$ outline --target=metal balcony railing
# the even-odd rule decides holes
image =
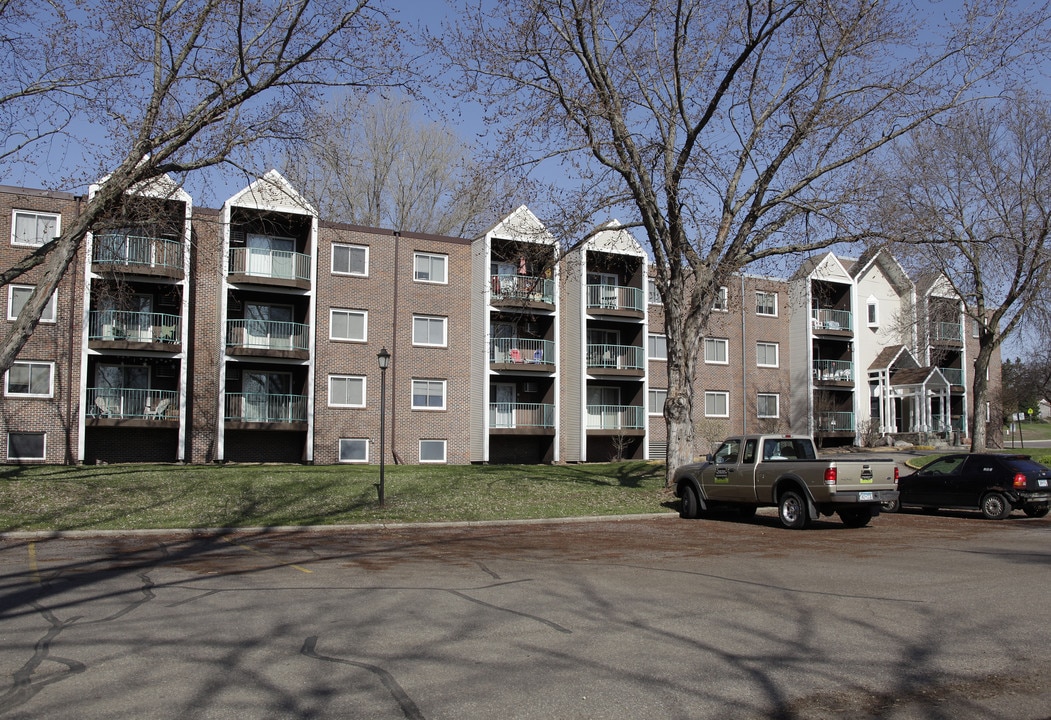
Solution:
[[[494,402],[490,404],[489,422],[490,428],[499,429],[530,428],[554,428],[554,404]]]
[[[554,304],[554,281],[526,275],[509,274],[491,275],[492,300],[526,300]]]
[[[963,386],[964,384],[964,370],[957,368],[950,368],[940,367],[939,370],[952,385]]]
[[[852,314],[850,311],[818,308],[812,308],[812,323],[814,329],[839,330],[853,330],[852,321]]]
[[[161,420],[178,418],[178,399],[175,391],[133,388],[102,388],[94,387],[87,389],[88,414],[94,417],[104,419],[136,419]]]
[[[174,314],[111,310],[89,312],[89,340],[176,343],[181,339],[181,318]]]
[[[105,233],[94,236],[92,250],[92,263],[132,266],[159,267],[179,270],[183,269],[184,250],[185,246],[181,241],[161,238],[131,235],[120,233]]]
[[[587,344],[587,367],[592,368],[602,368],[640,370],[644,368],[644,355],[642,347],[625,345],[603,344]]]
[[[825,432],[855,431],[855,417],[853,412],[818,412],[815,417],[815,427],[818,432]]]
[[[495,338],[490,341],[490,363],[504,363],[555,366],[555,350],[553,341],[538,339],[508,338]]]
[[[225,421],[244,422],[307,422],[307,396],[303,395],[257,393],[225,393],[224,416]]]
[[[815,360],[813,363],[813,376],[815,380],[822,381],[854,381],[854,364],[850,361],[826,360]]]
[[[642,406],[616,405],[587,405],[586,409],[587,417],[587,429],[616,430],[639,429],[644,428],[645,414]]]
[[[291,322],[233,319],[227,321],[226,347],[271,350],[309,350],[309,325]]]
[[[310,255],[288,251],[280,251],[258,248],[234,248],[230,249],[229,273],[275,279],[302,280],[310,280]]]
[[[642,311],[644,306],[645,294],[641,289],[627,286],[607,285],[587,285],[587,309],[604,309]]]
[[[963,335],[961,323],[939,322],[932,322],[930,328],[931,340],[936,341],[947,341],[962,342]]]

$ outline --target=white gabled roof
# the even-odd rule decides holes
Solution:
[[[543,224],[526,205],[521,205],[484,234],[484,236],[491,238],[498,238],[521,242],[545,244],[555,244],[556,240],[547,230]]]
[[[622,255],[641,257],[646,257],[646,252],[634,236],[625,229],[620,222],[614,219],[597,228],[587,242],[588,249]]]
[[[270,170],[263,176],[227,200],[226,205],[299,214],[317,215],[316,211],[292,186],[277,170]]]

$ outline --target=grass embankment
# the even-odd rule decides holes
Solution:
[[[384,507],[377,503],[378,466],[192,465],[0,466],[0,531],[252,527],[518,519],[614,515],[671,511],[664,504],[673,499],[664,489],[664,465],[659,463],[629,462],[585,465],[386,466]]]

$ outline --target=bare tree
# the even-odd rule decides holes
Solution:
[[[898,254],[906,265],[944,281],[962,304],[964,316],[977,327],[978,349],[971,376],[972,404],[971,451],[985,450],[987,442],[984,407],[990,400],[988,370],[994,352],[1023,327],[1028,317],[1047,312],[1051,304],[1047,294],[1047,280],[1051,271],[1051,115],[1044,98],[1023,95],[963,108],[920,133],[897,153],[896,171],[886,177],[884,212],[890,234],[900,239]]]
[[[466,9],[441,40],[449,64],[462,70],[462,91],[483,99],[493,122],[501,121],[509,163],[560,161],[582,181],[569,215],[583,218],[618,210],[628,212],[648,240],[664,310],[668,349],[668,393],[664,412],[668,428],[668,473],[694,456],[694,382],[699,344],[721,285],[741,267],[779,255],[803,253],[861,237],[850,214],[857,202],[872,194],[870,165],[880,149],[958,103],[973,86],[1029,48],[1026,42],[1045,19],[1046,6],[1013,15],[1009,1],[975,3],[961,11],[937,46],[920,43],[920,21],[912,4],[864,0],[506,0],[491,10]]]
[[[502,173],[481,164],[474,149],[446,126],[423,119],[421,106],[402,94],[379,97],[365,106],[351,94],[320,108],[307,122],[307,142],[297,141],[288,151],[284,173],[325,218],[372,227],[389,227],[397,230],[461,236],[481,230],[483,225],[508,204],[509,191],[500,192]]]
[[[77,94],[86,117],[102,124],[111,144],[100,165],[110,173],[80,214],[64,225],[63,234],[0,275],[0,284],[6,284],[33,267],[43,264],[42,278],[0,347],[0,373],[7,370],[35,327],[46,304],[92,225],[120,206],[127,191],[151,185],[162,176],[177,176],[226,163],[248,169],[254,149],[268,140],[293,136],[301,125],[305,110],[321,102],[319,95],[329,85],[368,87],[395,82],[399,69],[396,24],[368,0],[149,0],[130,3],[125,0],[76,0],[75,12],[61,13],[62,3],[38,3],[41,9],[56,8],[55,12],[20,19],[26,33],[62,39],[55,50],[67,53],[33,69],[41,73],[58,64],[71,71],[59,88],[49,88],[44,77],[43,97],[60,105],[72,79],[80,78],[91,91]],[[107,67],[105,82],[99,82],[86,58],[91,58]],[[5,3],[0,9],[6,13],[12,5]]]

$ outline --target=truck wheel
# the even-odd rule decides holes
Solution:
[[[700,506],[697,494],[692,486],[688,485],[684,488],[681,498],[680,511],[680,517],[686,519],[698,519],[700,512]]]
[[[999,493],[993,492],[987,494],[982,498],[980,506],[982,513],[986,518],[994,520],[1002,520],[1007,518],[1010,514],[1013,508],[1009,500],[1003,495]]]
[[[881,511],[889,513],[894,513],[899,512],[901,508],[900,503],[900,499],[893,500],[887,501],[881,503]]]
[[[785,492],[779,499],[779,518],[782,525],[788,529],[803,529],[808,525],[809,521],[806,503],[802,495],[795,491],[790,490]]]
[[[1027,517],[1034,518],[1041,518],[1047,516],[1049,512],[1049,506],[1025,506],[1023,509]]]
[[[866,526],[872,518],[872,509],[867,507],[853,509],[841,510],[837,512],[844,525],[851,528],[860,528]]]

